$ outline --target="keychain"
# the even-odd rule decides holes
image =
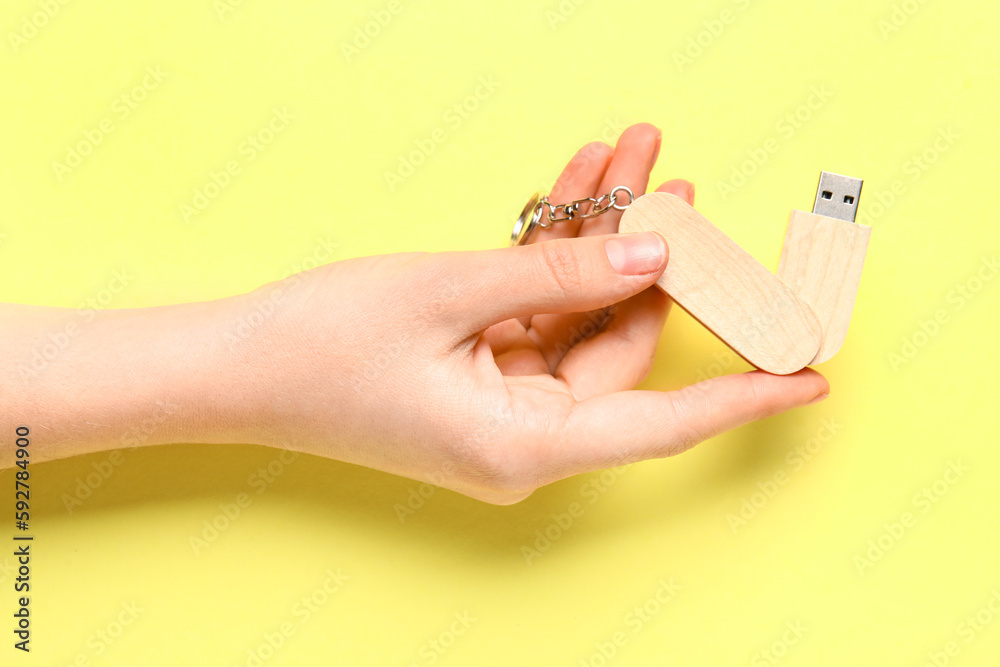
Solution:
[[[537,192],[530,198],[514,225],[511,235],[510,246],[525,245],[536,228],[549,229],[553,223],[598,217],[612,208],[624,212],[636,199],[631,189],[625,186],[617,186],[608,193],[598,198],[591,197],[575,200],[567,204],[552,204],[545,193]],[[618,203],[619,195],[624,192],[628,197],[628,202],[624,204]],[[591,207],[589,212],[582,212],[581,207]],[[541,220],[547,207],[547,221]]]

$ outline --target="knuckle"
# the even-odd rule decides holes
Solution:
[[[763,395],[757,382],[755,382],[754,377],[748,374],[741,374],[743,386],[738,394],[742,396],[738,401],[745,407],[746,411],[743,421],[756,421],[770,416],[772,412],[768,407]]]
[[[666,456],[672,456],[684,452],[707,439],[712,435],[697,427],[697,417],[695,404],[699,398],[692,394],[699,390],[692,386],[674,392],[674,399],[669,404],[671,408],[672,438],[665,451]]]
[[[564,294],[570,294],[578,291],[582,288],[584,281],[581,263],[577,255],[567,243],[557,241],[539,244],[542,259],[543,269],[549,282],[554,283]]]

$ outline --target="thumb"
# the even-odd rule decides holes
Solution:
[[[541,313],[566,313],[587,311],[605,307],[623,300],[647,288],[657,280],[666,267],[668,252],[666,241],[656,232],[637,233],[558,239],[512,248],[458,253],[452,268],[460,277],[456,308],[452,311],[460,320],[460,324],[471,333],[482,330],[503,320]]]

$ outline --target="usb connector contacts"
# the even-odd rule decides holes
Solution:
[[[863,180],[824,171],[821,174],[812,213],[855,223]]]

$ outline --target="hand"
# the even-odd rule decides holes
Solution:
[[[238,298],[239,308],[248,313],[278,294],[277,307],[240,347],[240,365],[253,389],[244,397],[245,415],[258,442],[330,457],[442,485],[481,500],[501,504],[517,502],[542,485],[575,474],[678,453],[725,430],[818,400],[829,392],[827,381],[812,369],[781,377],[757,371],[708,380],[675,392],[631,391],[648,374],[670,301],[654,284],[667,264],[667,246],[657,234],[615,235],[621,213],[611,212],[582,224],[561,223],[537,235],[537,242],[525,247],[472,252],[391,255],[343,261],[302,273]],[[652,125],[636,125],[624,132],[615,149],[601,143],[586,145],[566,167],[550,197],[560,202],[606,193],[619,184],[643,195],[659,148],[660,134]],[[693,201],[693,186],[677,179],[658,188]]]

